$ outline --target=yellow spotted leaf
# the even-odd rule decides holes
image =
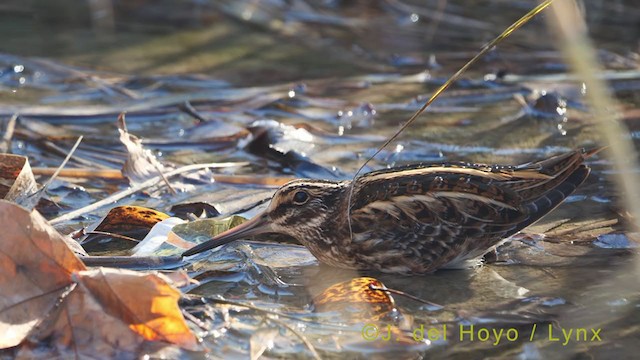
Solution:
[[[87,235],[82,241],[83,246],[90,252],[102,251],[106,250],[104,244],[97,244],[97,241],[105,238],[143,240],[153,227],[156,224],[168,218],[167,214],[148,208],[128,205],[115,207],[106,215],[96,227],[87,229]],[[128,241],[113,243],[108,250],[122,250],[129,249],[134,246],[138,242]]]
[[[375,288],[384,288],[384,286],[379,280],[369,277],[359,277],[351,280],[335,284],[324,290],[322,293],[315,297],[313,301],[316,311],[321,312],[337,311],[346,315],[352,322],[367,321],[374,322],[383,318],[395,309],[395,303],[391,295],[384,291],[372,289],[372,285]]]

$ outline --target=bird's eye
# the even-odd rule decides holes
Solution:
[[[293,199],[294,204],[298,205],[302,205],[308,201],[309,199],[309,195],[307,192],[303,191],[298,191],[294,194]]]

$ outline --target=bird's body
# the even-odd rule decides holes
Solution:
[[[192,255],[234,240],[264,233],[281,233],[294,237],[322,262],[337,267],[407,274],[428,273],[444,267],[453,267],[482,255],[503,240],[536,221],[557,206],[585,180],[590,170],[582,162],[594,152],[574,151],[544,160],[517,166],[486,165],[461,163],[421,164],[370,172],[351,181],[295,180],[281,187],[275,194],[265,212],[251,220],[185,252],[184,256]]]

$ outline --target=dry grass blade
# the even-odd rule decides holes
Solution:
[[[114,169],[100,169],[78,168],[73,168],[71,169],[61,169],[57,175],[61,177],[82,178],[93,178],[114,179],[121,180],[125,179],[120,170]],[[36,167],[31,169],[35,176],[36,175],[50,176],[57,172],[58,168],[52,168]]]
[[[61,164],[43,186],[41,190],[44,193],[50,185],[55,178],[59,175],[62,170],[66,165],[80,144],[84,136],[80,136],[67,155]]]
[[[561,36],[561,42],[560,46],[568,60],[586,87],[586,95],[592,107],[596,121],[609,145],[608,154],[618,175],[614,179],[624,195],[620,198],[625,202],[625,207],[630,210],[636,220],[636,228],[640,228],[640,196],[640,179],[631,169],[638,169],[637,156],[630,135],[621,123],[619,114],[611,109],[616,109],[615,102],[611,97],[605,83],[599,79],[600,69],[595,52],[586,35],[586,26],[581,18],[577,5],[572,1],[565,1],[554,5],[552,9],[554,17],[551,24]]]
[[[19,118],[19,114],[14,114],[7,123],[7,127],[3,136],[0,142],[0,153],[8,153],[11,148],[11,140],[13,137],[14,132],[16,123],[18,118]]]
[[[385,148],[392,142],[408,127],[446,90],[465,72],[490,50],[509,36],[515,31],[527,23],[534,17],[550,5],[555,0],[546,0],[530,11],[507,28],[502,33],[487,44],[470,60],[463,66],[441,86],[437,89],[429,99],[422,105],[420,109],[413,114],[408,121],[401,126],[399,130],[380,146],[372,156],[368,158],[356,172],[352,179],[355,180],[367,164],[373,159]],[[353,191],[353,187],[351,187],[349,192],[348,205],[348,214],[347,218],[351,237],[353,236],[352,232],[351,215],[351,203]]]

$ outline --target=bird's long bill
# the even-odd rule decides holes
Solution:
[[[182,253],[182,257],[193,255],[210,249],[215,248],[236,240],[259,234],[268,233],[271,229],[271,225],[265,212],[264,212],[249,220],[240,225],[223,232],[217,235],[211,239],[192,248]]]

